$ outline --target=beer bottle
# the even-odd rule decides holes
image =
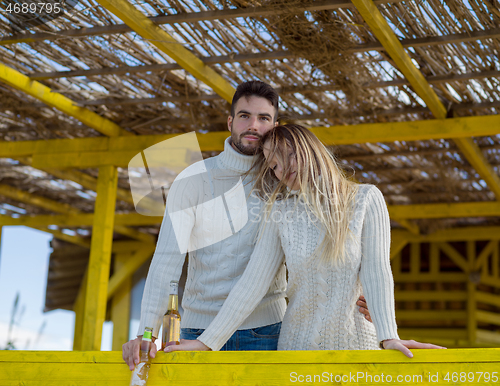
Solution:
[[[170,281],[170,292],[167,312],[165,314],[163,318],[162,348],[163,351],[167,346],[175,344],[179,344],[180,338],[180,323],[181,319],[180,315],[178,311],[178,281]]]
[[[149,353],[151,348],[152,340],[152,334],[153,328],[146,327],[142,339],[140,349],[140,363],[136,365],[132,373],[131,379],[130,386],[144,386],[147,384],[147,380],[151,364],[150,362]]]

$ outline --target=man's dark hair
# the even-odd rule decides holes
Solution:
[[[260,97],[266,99],[274,106],[275,112],[274,121],[276,121],[278,113],[278,109],[279,95],[275,89],[268,84],[261,81],[248,81],[240,84],[237,88],[232,100],[231,109],[231,115],[234,119],[235,113],[235,108],[237,101],[243,97],[248,98],[252,96]]]

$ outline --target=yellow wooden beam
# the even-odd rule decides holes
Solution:
[[[446,242],[441,242],[437,244],[439,248],[439,249],[447,255],[463,272],[468,273],[470,272],[469,265],[469,264],[463,256],[453,247],[450,244]]]
[[[464,291],[431,291],[419,290],[415,291],[401,290],[395,290],[395,300],[398,301],[457,301],[463,301],[467,300],[467,293]]]
[[[101,347],[102,328],[105,316],[110,265],[113,235],[114,217],[118,176],[117,169],[112,166],[103,166],[99,170],[97,193],[90,255],[88,267],[88,281],[87,281],[84,311],[85,317],[82,333],[82,349],[99,351]]]
[[[463,282],[467,282],[468,278],[468,275],[464,273],[445,273],[441,272],[437,274],[426,273],[422,273],[418,275],[409,274],[409,273],[394,274],[394,281],[400,283],[429,283],[433,282],[436,283]]]
[[[446,108],[420,71],[411,60],[401,43],[388,23],[372,0],[352,0],[352,1],[374,34],[416,92],[422,99],[437,119],[444,119],[447,114]],[[457,145],[471,165],[474,167],[495,194],[498,200],[500,197],[500,179],[489,164],[479,148],[471,138],[461,139],[455,141]]]
[[[155,244],[148,244],[144,243],[144,247],[135,251],[131,257],[123,261],[119,270],[117,270],[109,280],[107,291],[108,298],[112,298],[119,289],[123,283],[130,278],[132,274],[136,272],[138,268],[152,256],[155,248]]]
[[[434,320],[465,320],[467,317],[467,312],[460,310],[396,310],[396,320],[410,320],[414,321],[419,320],[423,320],[427,321]]]
[[[0,215],[0,226],[19,226],[42,227],[52,225],[56,225],[60,227],[77,227],[92,226],[94,217],[94,213],[79,213],[81,214],[59,215],[48,215],[26,216],[22,216],[15,218],[4,215]],[[123,226],[148,226],[161,224],[163,217],[157,216],[145,216],[134,212],[132,213],[117,213],[115,216],[115,230],[120,230],[120,233],[125,234],[129,232]],[[134,238],[138,239],[138,235],[134,234]]]
[[[476,295],[477,291],[476,284],[469,280],[467,283],[467,322],[468,340],[471,345],[476,342],[476,335],[478,326],[477,309]],[[466,247],[467,251],[467,266],[468,272],[473,272],[474,267],[476,259],[476,245],[475,241],[467,241]]]
[[[468,117],[402,122],[371,123],[356,125],[321,127],[310,128],[322,141],[326,145],[337,145],[363,143],[424,140],[428,139],[457,138],[465,138],[473,136],[488,136],[497,135],[500,124],[500,115]],[[35,155],[57,155],[57,159],[70,156],[65,153],[70,153],[81,159],[95,156],[102,157],[101,152],[112,153],[117,157],[122,152],[129,152],[134,155],[151,146],[174,137],[179,134],[163,134],[161,135],[144,135],[132,137],[104,137],[44,140],[32,141],[0,142],[0,158],[6,158],[27,157]],[[203,134],[197,132],[197,137],[201,151],[222,151],[225,139],[229,136],[229,132],[223,131]],[[102,159],[106,162],[111,162],[106,158]]]
[[[475,202],[473,203],[462,203],[440,204],[426,204],[404,205],[392,205],[388,206],[389,211],[391,218],[400,219],[400,218],[413,219],[447,218],[470,217],[487,217],[500,216],[500,202]]]
[[[495,241],[490,241],[487,245],[481,252],[478,256],[472,268],[472,271],[477,271],[481,269],[484,263],[485,264],[487,260],[487,259],[493,252],[495,244],[498,244],[498,241],[494,240]]]
[[[77,106],[73,101],[61,94],[53,91],[48,87],[38,82],[33,80],[17,71],[1,63],[0,64],[0,81],[25,93],[26,93],[52,107],[56,108],[64,113],[77,119],[89,127],[107,136],[132,135],[113,122],[107,119],[102,117],[86,108]]]
[[[77,183],[87,189],[95,192],[97,188],[97,179],[85,173],[74,170],[54,169],[38,169],[52,175],[57,178],[64,180],[69,180]],[[133,204],[134,204],[132,196],[130,190],[119,188],[117,190],[117,199]],[[32,166],[32,157],[19,157],[15,159],[22,163],[26,165]]]
[[[492,344],[497,346],[500,345],[500,333],[498,332],[490,331],[486,330],[478,329],[477,334],[477,341],[480,342],[484,342]]]
[[[146,40],[168,55],[187,71],[210,87],[219,95],[227,101],[231,102],[235,90],[228,81],[211,68],[205,64],[196,56],[185,48],[159,26],[155,24],[135,7],[127,1],[123,0],[97,0],[101,5],[119,18]]]
[[[6,185],[0,185],[0,195],[6,196],[15,200],[23,202],[43,208],[54,212],[61,213],[71,216],[75,216],[83,219],[88,218],[93,214],[86,215],[82,213],[77,209],[68,204],[62,203],[43,197],[34,195],[22,190]],[[116,229],[118,233],[123,233],[127,236],[143,241],[152,241],[154,238],[150,235],[131,229],[120,226]],[[48,221],[50,221],[50,216],[45,216],[45,222],[34,220],[28,225],[30,223],[30,219],[26,218],[26,223],[19,223],[19,225],[23,225],[37,227],[39,226],[58,225]],[[13,221],[3,217],[6,222]],[[62,218],[58,216],[53,216],[60,219],[64,222]],[[137,218],[138,214],[134,217]],[[88,221],[87,224],[91,225]]]
[[[467,332],[465,329],[455,328],[398,328],[398,334],[401,339],[407,339],[426,340],[434,342],[434,339],[467,339]]]
[[[496,294],[487,293],[479,291],[478,291],[476,295],[476,300],[479,302],[484,303],[489,305],[493,305],[497,307],[500,307],[500,295]]]
[[[32,226],[31,227],[50,234],[51,234],[57,239],[63,240],[70,243],[88,248],[90,248],[90,240],[79,236],[74,236],[66,234],[59,230],[50,229],[46,227]]]
[[[85,305],[86,291],[88,283],[88,267],[87,267],[79,289],[78,294],[73,307],[73,311],[75,312],[75,322],[73,344],[73,351],[82,351],[82,340],[83,328],[85,316]]]
[[[396,229],[392,229],[392,238],[396,237],[407,240],[407,242],[425,242],[456,241],[479,240],[500,240],[500,227],[489,226],[487,227],[471,227],[455,228],[440,230],[427,235],[415,235],[407,231]]]
[[[392,219],[394,220],[410,232],[416,235],[420,234],[420,231],[419,226],[406,219]]]
[[[500,200],[500,179],[492,167],[487,161],[484,155],[480,149],[471,138],[458,138],[454,140],[457,146],[471,165],[484,180],[488,186],[496,196],[497,200]]]
[[[416,67],[388,23],[372,0],[351,0],[374,34],[395,63],[398,68],[402,73],[435,116],[437,118],[442,118],[446,117],[446,109],[441,102],[438,97],[422,74]]]
[[[130,276],[124,280],[116,291],[112,299],[111,310],[111,320],[113,324],[112,346],[112,350],[119,351],[122,349],[122,345],[129,340],[130,310],[130,304],[132,284],[132,278]],[[114,257],[114,268],[115,272],[120,271],[128,259],[132,257],[131,253],[126,254],[116,254]]]

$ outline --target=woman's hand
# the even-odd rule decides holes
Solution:
[[[428,343],[423,343],[412,340],[389,339],[382,342],[384,349],[392,349],[400,351],[409,358],[413,358],[413,355],[409,349],[411,348],[418,349],[447,349],[444,347]]]
[[[182,351],[211,351],[211,349],[199,340],[191,340],[181,339],[179,345],[173,345],[167,346],[164,350],[165,352]]]

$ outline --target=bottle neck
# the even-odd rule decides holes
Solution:
[[[178,295],[176,294],[171,294],[169,295],[168,310],[173,310],[177,311],[178,309]]]

